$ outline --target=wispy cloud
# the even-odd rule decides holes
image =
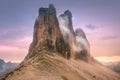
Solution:
[[[120,36],[106,36],[101,38],[103,40],[105,40],[116,39],[120,38]]]
[[[85,26],[87,28],[91,30],[95,30],[97,27],[96,26],[92,24],[89,24]]]

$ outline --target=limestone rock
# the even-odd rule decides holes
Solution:
[[[50,3],[49,8],[41,8],[39,9],[39,13],[38,17],[35,22],[34,29],[33,41],[30,46],[29,50],[29,54],[27,55],[26,59],[28,59],[37,53],[38,53],[42,50],[54,51],[58,52],[65,57],[69,58],[67,57],[69,56],[65,56],[66,54],[70,56],[69,53],[70,55],[70,50],[68,44],[66,44],[60,31],[58,21],[56,15],[56,11],[54,7],[55,6],[51,4]]]
[[[39,54],[40,51],[45,50],[53,52],[57,52],[61,55],[66,58],[81,59],[87,61],[90,53],[89,48],[89,43],[86,38],[85,34],[82,29],[78,29],[75,31],[73,30],[72,19],[72,13],[68,10],[67,10],[62,14],[60,15],[58,19],[57,20],[56,14],[56,10],[54,6],[55,5],[50,4],[49,7],[50,8],[39,8],[38,16],[35,22],[34,27],[33,41],[32,42],[29,49],[29,52],[26,58],[25,58],[26,60],[32,57],[37,54]]]

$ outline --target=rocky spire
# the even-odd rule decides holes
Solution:
[[[70,50],[68,44],[65,43],[62,35],[60,31],[58,21],[56,15],[56,11],[53,4],[51,4],[50,3],[49,8],[41,8],[39,9],[39,13],[38,17],[35,22],[34,29],[33,41],[32,42],[29,49],[29,53],[26,58],[27,59],[28,59],[33,56],[37,53],[39,53],[39,51],[44,50],[51,51],[55,51],[59,53],[65,57],[66,54],[70,56]],[[68,59],[68,56],[67,57]]]
[[[61,30],[63,36],[66,43],[70,46],[71,58],[76,59],[82,59],[86,61],[88,61],[88,57],[90,57],[89,53],[90,53],[89,43],[86,38],[86,36],[84,32],[81,28],[77,29],[74,33],[72,22],[72,15],[70,11],[68,10],[66,11],[62,14],[60,15],[58,19],[59,19],[60,30]]]
[[[29,52],[26,58],[25,58],[26,60],[30,58],[36,54],[38,54],[41,52],[39,51],[45,50],[47,51],[59,53],[61,55],[67,58],[79,59],[83,59],[87,61],[89,56],[89,43],[86,38],[85,34],[82,29],[77,29],[74,33],[72,22],[72,13],[68,10],[67,10],[62,14],[60,15],[58,19],[57,20],[56,14],[56,10],[53,4],[50,4],[48,8],[39,8],[38,16],[35,22],[34,27],[33,41],[32,42],[29,49]],[[58,22],[59,19],[59,24]]]
[[[73,46],[75,42],[75,34],[73,29],[72,20],[72,15],[70,11],[68,10],[67,10],[62,14],[60,15],[58,19],[59,19],[60,30],[61,30],[63,36],[65,41],[70,47],[71,57],[73,58],[74,57],[74,53]]]
[[[67,9],[64,13],[59,16],[59,21],[61,32],[65,31],[67,33],[71,36],[72,35],[74,35],[74,33],[72,21],[72,13],[68,10]],[[65,35],[64,33],[63,36]],[[70,35],[70,33],[71,33],[71,34]]]

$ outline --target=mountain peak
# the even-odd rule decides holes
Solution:
[[[51,4],[50,3],[49,8],[41,8],[39,9],[39,13],[38,17],[35,22],[34,29],[33,41],[30,46],[29,53],[26,58],[30,58],[31,57],[37,53],[38,53],[42,50],[47,50],[52,52],[54,51],[59,53],[65,57],[66,57],[65,54],[70,54],[69,47],[65,42],[59,28],[59,25],[58,20],[56,16],[56,11],[53,4]]]
[[[89,47],[90,46],[86,45],[88,42],[86,38],[85,33],[82,31],[84,30],[76,30],[76,32],[74,31],[72,23],[72,14],[70,10],[66,10],[63,14],[60,15],[58,19],[57,20],[56,14],[56,10],[53,4],[50,4],[48,8],[39,8],[39,11],[38,16],[35,22],[34,27],[33,41],[32,42],[29,49],[29,52],[26,58],[25,58],[26,60],[32,57],[37,54],[39,54],[40,51],[45,50],[53,52],[57,52],[58,53],[64,57],[68,59],[69,58],[78,59],[78,55],[81,56],[79,59],[82,59],[88,62],[88,58],[90,58]],[[84,36],[81,40],[81,36],[82,36],[84,35]],[[84,34],[80,35],[82,33]],[[85,42],[84,43],[84,44],[81,43]],[[79,38],[79,42],[78,40]],[[79,33],[79,36],[78,35]]]
[[[42,8],[44,7],[40,8],[39,9],[39,14],[38,12],[39,16],[41,16],[54,15],[56,15],[56,10],[53,4],[50,4],[48,8]]]

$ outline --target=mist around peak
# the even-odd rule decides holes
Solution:
[[[84,56],[84,60],[88,61],[87,60],[88,56],[90,57],[90,45],[83,30],[80,28],[76,29],[76,31],[73,30],[72,19],[72,13],[68,10],[67,10],[62,14],[58,17],[58,18],[60,29],[66,43],[70,45],[71,51],[72,52],[71,55],[73,58],[78,59],[82,59]]]

